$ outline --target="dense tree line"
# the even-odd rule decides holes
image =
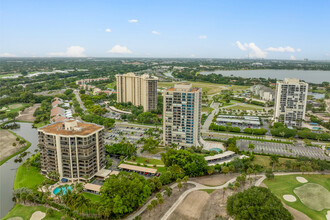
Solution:
[[[220,131],[226,131],[231,132],[238,133],[242,132],[240,127],[236,127],[228,126],[218,125],[214,123],[211,123],[209,127],[209,130]],[[246,128],[242,130],[244,131],[243,132],[248,134],[261,135],[265,135],[267,133],[267,129],[263,128],[257,129],[250,128]]]
[[[127,214],[133,212],[137,208],[145,203],[147,199],[152,193],[152,188],[150,182],[144,178],[144,177],[133,172],[130,173],[126,172],[121,172],[116,176],[113,175],[106,179],[105,183],[101,188],[101,205],[106,211],[104,216],[113,216],[116,218],[122,217]]]
[[[106,152],[111,155],[118,155],[122,156],[129,157],[129,158],[135,155],[136,155],[137,151],[136,147],[132,144],[129,142],[125,142],[123,141],[119,143],[114,143],[110,145],[105,145]]]
[[[191,176],[191,177],[204,175],[207,171],[207,163],[203,156],[199,155],[195,153],[192,153],[186,150],[180,150],[170,149],[165,153],[161,153],[161,158],[167,168],[174,166],[176,166],[182,169],[184,175]]]
[[[293,217],[288,210],[283,207],[282,203],[269,189],[262,187],[258,187],[252,186],[252,187],[242,192],[240,192],[228,198],[227,203],[227,211],[229,215],[234,217],[234,219],[248,220],[253,219],[284,219],[288,220],[293,219]]]
[[[93,123],[97,124],[102,125],[107,128],[111,128],[114,125],[115,121],[115,120],[110,118],[106,118],[96,114],[84,114],[86,115],[81,115],[82,120]]]

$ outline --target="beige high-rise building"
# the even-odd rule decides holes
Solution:
[[[304,82],[300,82],[299,79],[291,79],[287,78],[283,81],[277,81],[276,86],[275,98],[274,117],[275,122],[281,122],[289,126],[296,126],[300,127],[302,124],[302,122],[305,118],[306,105],[307,101],[308,89],[308,84]]]
[[[200,146],[201,113],[202,93],[202,88],[193,88],[191,84],[179,83],[174,86],[174,87],[166,89],[163,93],[163,141],[165,145],[177,144],[179,147],[182,146],[188,147],[193,146]]]
[[[104,136],[104,127],[90,123],[82,123],[75,120],[68,120],[63,122],[54,123],[38,129],[40,150],[41,168],[41,172],[46,175],[54,171],[59,174],[60,179],[65,178],[72,181],[90,179],[106,165],[105,157]]]
[[[142,105],[145,111],[149,111],[157,109],[157,84],[158,78],[156,77],[150,76],[146,74],[138,76],[133,73],[129,73],[121,75],[116,74],[117,94],[117,102],[130,102],[136,106]]]

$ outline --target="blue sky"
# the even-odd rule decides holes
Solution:
[[[330,60],[330,1],[326,0],[305,1],[301,0],[254,1],[242,0],[189,1],[181,0],[151,1],[135,0],[129,1],[123,0],[67,1],[29,0],[0,0],[0,56],[23,56],[27,57],[72,56],[105,57],[180,57],[215,58],[244,58],[299,59]]]

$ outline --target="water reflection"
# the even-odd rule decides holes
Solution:
[[[3,218],[13,207],[15,203],[12,201],[12,197],[13,185],[16,172],[17,169],[20,165],[20,163],[14,163],[15,157],[13,157],[1,166],[0,167],[0,218]],[[14,132],[18,135],[22,137],[31,143],[30,147],[27,151],[31,152],[32,155],[37,147],[38,137],[37,130],[33,128],[31,123],[19,123],[21,128],[12,130]]]

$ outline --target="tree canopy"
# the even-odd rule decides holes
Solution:
[[[284,208],[281,202],[269,189],[262,187],[258,187],[252,186],[252,187],[242,192],[240,192],[228,198],[227,203],[227,211],[229,215],[234,217],[234,219],[246,220],[255,219],[261,220],[266,219],[284,219],[289,220],[293,219],[293,217],[288,210]]]
[[[164,163],[166,167],[171,167],[174,165],[176,165],[182,169],[185,175],[191,176],[195,176],[204,175],[207,171],[207,163],[203,156],[193,153],[190,152],[186,150],[179,150],[169,149],[166,153],[162,153],[161,156]]]
[[[107,179],[104,184],[101,188],[101,197],[102,205],[110,209],[113,214],[119,217],[132,212],[138,207],[145,203],[147,199],[151,194],[151,190],[150,183],[144,177],[135,173],[121,172],[116,176],[112,176]]]

